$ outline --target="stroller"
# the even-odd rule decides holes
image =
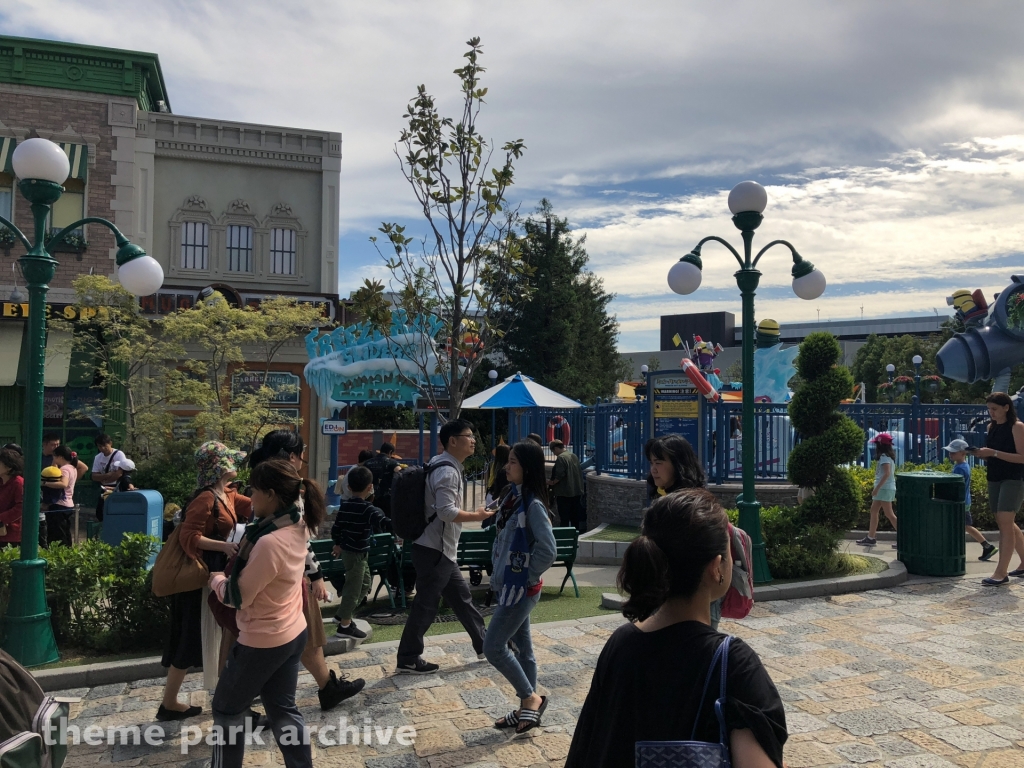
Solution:
[[[4,651],[0,650],[0,768],[61,768],[67,755],[66,733],[61,730],[62,722],[65,727],[69,713],[69,705],[78,699],[51,697],[44,692],[33,676]]]

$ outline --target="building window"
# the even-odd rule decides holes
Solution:
[[[81,179],[69,178],[64,184],[65,191],[52,207],[51,220],[51,229],[59,230],[83,218],[85,214],[84,204],[85,198],[85,184]],[[76,231],[81,234],[81,229]]]
[[[185,269],[208,270],[208,257],[209,225],[205,222],[195,222],[187,221],[182,223],[181,238],[181,268]]]
[[[5,174],[0,174],[0,215],[10,221],[12,217],[12,204],[13,200],[12,191],[13,193],[10,177]]]
[[[293,229],[273,228],[271,232],[271,247],[270,251],[271,261],[271,270],[272,274],[291,275],[296,274],[296,233]]]
[[[228,270],[234,272],[252,272],[253,228],[249,226],[239,225],[228,225],[227,230],[227,248]]]

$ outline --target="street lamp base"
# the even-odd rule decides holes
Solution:
[[[767,584],[772,582],[772,576],[768,564],[766,554],[766,548],[762,537],[760,513],[761,506],[759,502],[743,502],[742,495],[736,504],[739,510],[739,527],[751,536],[752,544],[753,574],[755,584]]]
[[[4,639],[1,647],[26,668],[58,661],[59,657],[50,619],[51,615],[46,603],[44,578],[46,563],[43,559],[15,561],[11,563],[12,571],[10,590],[10,603],[4,621]]]

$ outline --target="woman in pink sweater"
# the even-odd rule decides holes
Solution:
[[[210,588],[224,604],[237,609],[238,640],[232,647],[215,692],[212,706],[215,725],[221,726],[225,744],[215,746],[213,764],[219,768],[242,768],[246,726],[251,730],[255,724],[246,722],[254,696],[260,695],[287,768],[312,768],[310,743],[303,738],[305,722],[294,701],[300,660],[306,643],[306,621],[303,611],[303,580],[308,531],[317,531],[326,511],[323,493],[314,481],[302,479],[290,463],[279,458],[260,463],[250,475],[252,509],[256,519],[247,529],[229,574],[211,573]]]

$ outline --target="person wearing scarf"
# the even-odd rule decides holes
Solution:
[[[520,709],[511,711],[494,724],[498,728],[514,728],[518,734],[539,726],[548,698],[537,694],[537,668],[530,631],[530,614],[539,601],[543,585],[542,576],[555,560],[556,544],[547,503],[547,481],[544,455],[541,447],[532,441],[522,441],[512,448],[505,468],[510,484],[499,502],[499,511],[496,515],[497,532],[492,551],[494,570],[490,583],[498,604],[484,637],[484,653],[487,659],[512,685],[521,701]]]
[[[326,513],[323,494],[313,481],[302,479],[288,461],[272,458],[254,468],[250,477],[254,522],[247,526],[229,577],[222,572],[210,574],[210,588],[224,604],[235,608],[239,635],[230,651],[213,699],[214,724],[223,729],[225,743],[215,745],[212,764],[218,768],[241,768],[244,759],[245,729],[251,730],[250,702],[259,694],[287,768],[312,768],[311,748],[303,737],[305,722],[294,701],[301,655],[306,645],[307,627],[303,607],[303,581],[308,531],[317,531]]]

